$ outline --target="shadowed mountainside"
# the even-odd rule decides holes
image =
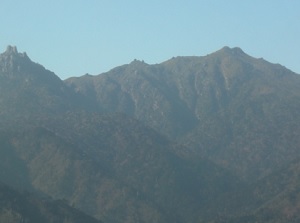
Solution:
[[[101,222],[85,214],[69,206],[63,201],[51,201],[48,199],[42,199],[37,197],[32,194],[19,192],[1,183],[0,184],[0,221],[7,223],[38,223],[42,222],[47,223],[55,223],[59,222],[66,223],[80,223],[84,222],[89,223],[99,223]]]
[[[36,119],[36,124],[28,123],[1,134],[1,144],[6,146],[2,148],[3,153],[13,154],[2,158],[7,160],[0,162],[7,165],[2,168],[11,170],[10,175],[14,184],[23,185],[28,182],[28,189],[40,191],[51,196],[56,199],[64,199],[76,207],[107,222],[130,222],[135,221],[144,222],[155,221],[164,222],[173,221],[178,222],[193,221],[199,217],[208,218],[213,216],[215,211],[223,212],[224,207],[213,202],[217,200],[226,200],[239,188],[246,187],[241,180],[208,161],[200,159],[192,161],[184,156],[186,148],[174,144],[154,131],[142,125],[137,121],[122,115],[104,115],[80,113],[69,113],[64,116]],[[233,212],[237,207],[237,202],[228,203],[227,208]],[[18,168],[15,164],[16,160],[21,164]]]

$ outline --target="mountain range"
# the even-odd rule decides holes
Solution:
[[[15,47],[10,46],[0,56],[0,181],[12,187],[18,197],[23,197],[22,191],[27,191],[39,199],[49,197],[49,203],[57,205],[61,203],[52,200],[63,200],[64,205],[71,205],[70,210],[75,208],[106,223],[161,222],[249,222],[298,222],[300,203],[299,151],[300,139],[300,76],[279,64],[275,64],[248,55],[239,48],[225,47],[209,55],[200,57],[175,57],[162,63],[152,65],[137,60],[98,75],[86,75],[62,80],[53,73],[29,58],[26,53],[19,53]],[[34,205],[34,201],[27,204]]]

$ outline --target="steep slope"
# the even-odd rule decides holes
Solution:
[[[19,53],[16,48],[17,47],[8,46],[6,51],[0,55],[0,87],[1,91],[0,104],[1,108],[0,115],[14,118],[17,114],[25,117],[29,115],[38,114],[58,113],[73,109],[82,109],[83,107],[87,107],[87,103],[82,99],[81,104],[77,104],[78,96],[71,90],[52,72],[47,70],[42,66],[36,63],[32,62],[26,53]]]
[[[224,70],[221,74],[225,77],[232,74],[235,82],[226,93],[230,96],[226,106],[221,107],[216,113],[208,116],[183,140],[187,146],[192,147],[196,149],[200,147],[201,153],[223,166],[230,169],[241,176],[247,179],[253,178],[257,179],[265,176],[275,170],[284,166],[295,158],[300,156],[298,151],[300,128],[300,117],[297,112],[300,107],[300,77],[292,72],[279,65],[274,65],[260,59],[254,59],[244,54],[237,57],[225,57],[221,54],[222,61],[229,60],[228,65],[224,66],[220,65],[219,68]],[[241,69],[231,68],[237,60]]]
[[[7,151],[2,154],[14,154],[14,156],[6,155],[0,158],[6,162],[5,170],[11,170],[12,179],[19,179],[19,184],[29,181],[29,189],[40,191],[57,199],[65,199],[80,209],[107,222],[167,222],[171,221],[182,222],[211,218],[215,212],[224,212],[224,206],[213,203],[217,200],[226,200],[239,188],[244,187],[244,184],[232,175],[209,162],[199,159],[192,164],[175,153],[183,153],[183,148],[174,145],[154,131],[123,115],[100,116],[96,114],[77,113],[69,113],[64,116],[39,120],[33,124],[6,131],[0,144],[7,145]],[[227,211],[234,212],[237,208],[238,202],[227,202]],[[16,160],[19,160],[20,168],[14,171]],[[21,174],[24,179],[17,177]],[[5,176],[1,180],[6,180]]]
[[[298,158],[289,163],[283,168],[273,173],[269,176],[261,180],[255,187],[255,193],[258,198],[259,196],[261,200],[265,200],[269,201],[263,205],[255,212],[250,216],[254,219],[258,219],[262,222],[268,222],[272,223],[279,222],[299,222],[300,218],[300,202],[299,198],[300,194],[300,177],[299,173],[300,167],[300,159]]]
[[[294,161],[288,164],[279,170],[274,171],[268,176],[249,186],[253,188],[248,191],[251,191],[252,197],[256,197],[255,201],[256,203],[253,208],[245,212],[243,211],[232,216],[224,215],[219,216],[212,222],[217,223],[237,223],[241,222],[248,223],[280,223],[299,222],[300,216],[300,202],[299,198],[300,194],[300,177],[299,173],[300,167],[300,159],[295,159]],[[243,196],[237,199],[243,199]]]
[[[178,98],[178,93],[176,88],[169,77],[169,73],[165,71],[164,67],[154,65],[152,66],[139,61],[133,61],[131,64],[122,66],[114,69],[107,73],[97,76],[84,76],[80,78],[73,78],[66,80],[66,83],[72,87],[77,91],[85,95],[89,98],[93,98],[96,104],[98,104],[101,112],[123,112],[140,120],[164,134],[175,137],[182,134],[191,129],[194,125],[196,120],[192,112],[188,109],[183,101]]]
[[[43,198],[43,199],[37,197],[32,194],[24,193],[26,192],[21,193],[1,183],[0,184],[0,222],[11,223],[19,223],[23,222],[38,223],[42,222],[47,223],[67,222],[70,223],[100,223],[100,221],[88,216],[81,212],[75,209],[68,206],[62,201],[51,201],[47,199]]]
[[[149,65],[139,61],[113,69],[107,73],[96,76],[85,76],[66,80],[67,84],[88,97],[93,99],[101,111],[105,112],[119,111],[134,117],[163,134],[194,149],[194,153],[208,158],[246,179],[264,177],[275,168],[279,168],[287,162],[291,161],[295,156],[299,156],[298,151],[300,128],[300,118],[298,114],[300,107],[300,76],[277,64],[272,64],[262,59],[256,59],[244,53],[241,49],[225,47],[219,51],[203,57],[177,57],[163,63],[154,65]]]

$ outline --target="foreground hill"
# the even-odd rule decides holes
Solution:
[[[284,222],[298,218],[298,190],[300,183],[298,174],[300,135],[300,79],[298,75],[280,65],[251,57],[238,48],[225,48],[204,57],[177,57],[160,64],[150,65],[137,60],[97,76],[87,75],[62,81],[56,75],[30,60],[26,54],[18,53],[15,47],[8,47],[5,53],[0,55],[0,180],[17,188],[48,195],[56,199],[63,199],[71,205],[105,222],[146,222],[247,222],[262,222],[277,223],[279,218]]]
[[[10,170],[10,173],[4,172],[5,176],[0,174],[1,179],[20,187],[27,185],[29,190],[42,192],[51,196],[56,199],[64,199],[74,206],[107,222],[166,222],[173,221],[177,222],[194,221],[200,218],[211,218],[215,212],[224,212],[224,206],[213,203],[218,200],[228,200],[238,189],[245,186],[238,178],[206,160],[198,159],[192,162],[184,156],[186,148],[174,144],[153,130],[146,127],[138,122],[123,115],[102,115],[87,113],[70,113],[63,115],[35,120],[35,124],[22,122],[22,127],[15,123],[16,128],[7,128],[5,132],[0,133],[0,142],[3,146],[1,159],[2,169]],[[227,211],[234,212],[240,202],[227,202]]]
[[[64,223],[83,223],[81,222],[90,223],[101,223],[98,221],[73,208],[69,207],[65,202],[61,201],[50,201],[47,199],[42,199],[37,197],[32,194],[26,193],[21,193],[1,183],[0,184],[0,222],[11,223],[20,223],[24,222],[37,223],[43,222],[44,223],[55,223],[59,222]]]

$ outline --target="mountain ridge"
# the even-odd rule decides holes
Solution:
[[[300,181],[297,173],[300,157],[298,150],[300,143],[300,118],[298,114],[300,107],[300,76],[280,65],[249,56],[239,48],[225,47],[207,56],[175,57],[159,64],[150,65],[138,59],[97,76],[87,75],[62,81],[53,73],[28,59],[26,54],[20,54],[15,47],[8,47],[7,51],[0,55],[0,154],[0,181],[42,193],[63,200],[106,222],[178,222],[217,221],[219,217],[232,221],[249,217],[251,222],[277,210],[285,215],[285,208],[292,210],[290,205],[285,205],[296,192],[289,188],[300,187]],[[284,203],[274,204],[282,194]]]

